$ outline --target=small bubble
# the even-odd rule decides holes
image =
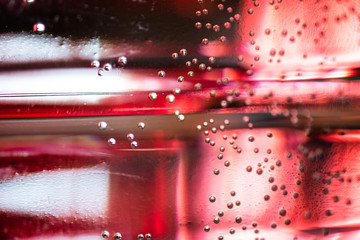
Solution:
[[[127,58],[124,56],[122,56],[118,58],[118,63],[121,64],[119,65],[123,67],[124,66],[127,64]]]
[[[187,54],[187,50],[186,49],[182,49],[179,51],[182,56],[186,56]]]
[[[250,15],[254,13],[254,10],[251,8],[248,9],[248,14],[250,14]]]
[[[226,41],[226,37],[224,36],[222,36],[219,38],[220,42],[225,42]]]
[[[207,29],[210,29],[212,25],[210,24],[212,23],[206,23],[205,26]]]
[[[101,76],[103,76],[104,72],[104,70],[103,69],[99,69],[98,71],[98,75]]]
[[[177,95],[180,94],[181,90],[180,88],[174,88],[173,90],[173,94]]]
[[[112,67],[110,63],[106,63],[105,65],[104,63],[103,69],[106,71],[111,71],[112,69]]]
[[[271,138],[273,136],[272,132],[267,132],[267,137]]]
[[[215,217],[213,221],[216,225],[217,224],[220,222],[220,218],[219,217]]]
[[[102,238],[106,239],[109,238],[110,235],[108,231],[103,231],[101,235],[102,237]]]
[[[209,41],[207,38],[203,38],[201,42],[203,45],[207,45]]]
[[[199,131],[203,130],[202,129],[201,125],[197,125],[196,129]]]
[[[287,210],[283,209],[279,211],[279,213],[281,216],[285,216],[286,215],[286,211]]]
[[[196,16],[201,16],[201,12],[199,11],[197,11],[195,12]]]
[[[277,185],[272,185],[271,189],[273,190],[271,191],[276,191],[278,189]]]
[[[229,167],[230,166],[230,162],[229,161],[225,161],[224,163],[225,167]]]
[[[149,94],[149,99],[153,101],[154,100],[157,98],[157,94],[154,92],[150,93]]]
[[[231,24],[229,22],[225,22],[224,25],[224,26],[226,29],[230,29],[231,28]]]
[[[194,76],[194,72],[192,71],[190,71],[186,74],[190,77],[193,77]]]
[[[179,76],[177,80],[179,81],[177,82],[183,82],[184,81],[184,77],[183,76]]]
[[[120,240],[122,237],[122,235],[118,232],[114,234],[113,239],[116,240]]]
[[[256,171],[258,175],[261,175],[263,172],[264,171],[260,168],[259,167]]]
[[[246,71],[246,75],[248,76],[252,76],[253,74],[253,70],[249,69],[247,70]]]
[[[232,202],[228,202],[230,203],[227,203],[227,207],[230,209],[234,208],[233,207],[233,203]]]
[[[205,226],[204,229],[205,232],[209,232],[210,230],[210,226]]]
[[[219,237],[218,235],[218,240],[224,240],[224,238],[221,234]]]
[[[218,4],[218,8],[221,12],[224,8],[224,5],[222,4]]]
[[[230,7],[228,7],[227,10],[228,13],[232,13],[233,11],[234,10]]]
[[[173,59],[177,59],[178,57],[178,53],[172,53],[172,57]]]
[[[242,203],[238,200],[234,203],[238,206],[242,205],[240,204]]]
[[[202,11],[204,15],[207,15],[208,14],[208,10],[207,9],[203,9]]]
[[[231,228],[229,231],[230,234],[234,234],[235,233],[235,229]]]
[[[139,129],[144,129],[145,127],[145,123],[143,122],[139,122],[137,125]]]
[[[265,201],[267,201],[271,198],[270,197],[269,195],[265,195],[264,198]]]
[[[181,114],[177,116],[177,118],[179,122],[183,122],[185,120],[185,116],[182,114]]]
[[[241,14],[235,14],[234,17],[236,21],[240,21],[241,16],[239,15]]]
[[[196,28],[199,29],[203,26],[202,25],[201,22],[196,22],[195,25]]]
[[[38,32],[36,33],[44,32],[45,30],[45,25],[42,23],[37,23],[33,25],[33,31]]]
[[[249,136],[248,139],[249,142],[254,142],[255,138],[253,136]]]
[[[231,196],[235,196],[236,194],[236,192],[235,191],[231,191],[230,194]]]
[[[223,217],[224,216],[224,212],[223,211],[219,211],[218,214],[219,217]]]
[[[105,130],[107,127],[107,123],[104,121],[100,121],[98,124],[99,131],[100,130]]]
[[[206,69],[206,65],[203,63],[202,63],[199,65],[199,69],[203,71]]]
[[[158,72],[158,76],[162,78],[165,77],[165,71],[162,70]]]
[[[209,61],[211,64],[215,63],[215,57],[209,57]]]
[[[192,66],[191,65],[191,61],[186,61],[185,65],[188,67]]]
[[[138,234],[137,239],[139,240],[143,240],[144,239],[144,235],[142,234]]]
[[[198,63],[198,59],[197,58],[193,58],[192,61],[193,64],[197,64]]]
[[[222,154],[218,154],[217,158],[220,160],[223,159],[223,155]]]
[[[268,181],[270,182],[268,183],[273,183],[275,181],[274,177],[269,177]]]
[[[220,171],[219,169],[214,169],[214,174],[217,175],[221,172]]]
[[[289,219],[287,219],[284,221],[285,225],[290,225],[291,224],[291,220]]]
[[[116,139],[112,138],[110,138],[108,139],[108,143],[111,147],[111,145],[115,145],[116,143]]]
[[[138,147],[138,143],[136,141],[132,141],[130,145],[132,149],[134,149]]]
[[[127,140],[132,141],[134,138],[134,134],[132,133],[128,133],[127,136]]]
[[[170,94],[166,96],[166,101],[169,103],[173,103],[175,100],[175,96],[171,94]]]
[[[239,216],[238,215],[235,219],[236,223],[241,223],[242,222],[242,218]]]
[[[271,226],[271,228],[276,228],[278,226],[274,223],[272,223]]]
[[[97,60],[95,60],[91,62],[90,66],[94,68],[99,68],[100,64],[101,63]]]
[[[247,166],[246,169],[247,172],[251,172],[252,171],[252,167],[251,166]]]
[[[266,31],[264,31],[266,35],[270,35],[271,31],[268,27],[267,29],[264,30]]]
[[[203,0],[198,0],[199,5],[200,4],[203,4]]]
[[[146,240],[150,240],[151,239],[151,235],[152,234],[149,233],[145,234],[145,238]]]

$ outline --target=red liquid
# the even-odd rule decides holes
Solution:
[[[35,2],[17,11],[13,5],[6,5],[1,37],[4,51],[1,67],[0,119],[0,239],[102,239],[103,232],[108,230],[111,240],[117,231],[125,239],[141,239],[140,234],[151,234],[151,238],[160,240],[217,239],[359,239],[360,187],[359,87],[358,76],[359,35],[357,30],[360,8],[356,1],[311,2],[257,1],[224,1],[199,3],[195,1],[168,2],[140,1],[114,3],[107,1],[101,4],[92,2],[81,4],[57,3],[51,6]],[[45,33],[21,32],[28,26],[32,27],[35,16],[44,21]],[[103,66],[91,70],[88,63],[97,58],[102,64],[111,63],[113,71],[105,71]],[[128,64],[120,67],[118,56],[127,56]],[[151,101],[148,94],[156,92],[158,97]],[[104,130],[97,125],[102,121],[108,124]],[[169,94],[175,95],[175,102],[169,102]],[[187,55],[182,57],[180,49],[187,49]],[[104,70],[104,76],[98,76],[98,69]],[[25,42],[26,48],[17,47],[21,42]],[[184,76],[184,82],[178,82],[178,76]],[[212,69],[202,70],[201,63]],[[161,69],[167,74],[159,78]],[[52,12],[60,16],[53,20]],[[171,58],[176,51],[178,58]]]

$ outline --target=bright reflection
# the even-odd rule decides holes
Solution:
[[[92,168],[50,171],[44,171],[40,173],[31,174],[24,176],[15,177],[15,179],[8,180],[0,183],[0,209],[4,211],[37,214],[50,214],[57,217],[73,216],[74,214],[82,216],[99,216],[105,213],[107,205],[109,174],[108,170],[102,166],[97,166]]]

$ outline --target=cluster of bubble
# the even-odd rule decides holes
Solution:
[[[113,67],[114,66],[110,63],[105,63],[101,69],[100,66],[100,61],[96,60],[93,60],[90,64],[91,67],[94,68],[100,68],[97,73],[98,73],[99,76],[103,76],[106,70],[107,71],[111,71]],[[127,58],[124,56],[120,56],[117,61],[120,67],[124,67],[127,63]]]
[[[137,237],[138,240],[150,240],[152,238],[150,233],[148,233],[144,235],[142,234],[138,234]],[[106,230],[101,233],[101,237],[104,239],[108,239],[110,237],[110,233]],[[121,240],[122,238],[122,237],[121,233],[117,232],[113,235],[113,239],[116,240]]]

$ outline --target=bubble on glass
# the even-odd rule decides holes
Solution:
[[[132,133],[128,133],[127,136],[127,140],[131,141],[134,140],[134,134]]]
[[[185,120],[185,116],[183,114],[179,114],[177,117],[177,118],[179,122],[183,122]]]
[[[90,64],[91,67],[95,68],[99,68],[100,66],[100,62],[97,60],[93,60]]]
[[[215,175],[219,175],[220,171],[219,169],[214,169],[214,173]]]
[[[197,83],[194,85],[194,89],[197,90],[201,90],[202,86],[202,84],[201,83]]]
[[[104,121],[100,121],[99,123],[98,121],[98,126],[99,130],[105,130],[107,127],[107,123]]]
[[[112,65],[110,63],[106,63],[105,65],[104,63],[103,69],[106,71],[111,71],[112,69]]]
[[[202,25],[201,22],[196,22],[195,25],[196,28],[199,29],[203,26]]]
[[[203,38],[201,42],[203,45],[207,45],[209,41],[207,38]]]
[[[219,217],[215,217],[213,221],[216,225],[217,224],[220,222],[220,218]]]
[[[202,12],[205,16],[206,15],[208,14],[208,10],[207,9],[203,9]]]
[[[204,227],[204,231],[207,232],[211,231],[210,230],[210,225],[209,227],[208,225]]]
[[[177,59],[178,57],[178,53],[172,53],[172,55],[171,55],[173,59]]]
[[[118,62],[121,67],[124,67],[127,63],[127,57],[123,56],[122,56],[118,58]]]
[[[214,31],[217,32],[220,30],[220,26],[218,25],[214,25],[213,28]]]
[[[121,233],[118,232],[114,234],[113,239],[116,240],[120,240],[122,237]]]
[[[254,142],[255,138],[253,136],[249,136],[248,139],[249,142]]]
[[[220,11],[222,11],[224,9],[224,5],[222,4],[218,4],[218,6],[217,6]]]
[[[173,103],[175,100],[175,96],[172,94],[170,94],[166,96],[166,101],[169,103]]]
[[[187,54],[187,50],[186,49],[182,49],[181,48],[180,53],[182,56],[186,56]]]
[[[201,125],[197,125],[196,128],[198,131],[201,131],[202,129]]]
[[[255,11],[251,8],[249,8],[247,12],[248,12],[248,14],[252,15],[254,12]]]
[[[199,16],[197,17],[201,16],[201,11],[197,11],[195,12],[196,16]]]
[[[108,144],[111,146],[116,144],[116,139],[114,138],[109,138],[108,140]]]
[[[213,203],[216,201],[216,197],[214,196],[210,196],[209,199],[210,202]]]
[[[229,161],[225,161],[224,164],[225,167],[229,167],[230,166],[230,162]]]
[[[212,25],[210,24],[212,23],[206,23],[205,26],[207,29],[210,29]]]
[[[203,4],[203,0],[198,0],[199,5],[200,4]]]
[[[134,149],[138,147],[138,145],[137,141],[132,141],[130,144],[131,148]]]
[[[265,195],[264,198],[265,201],[267,201],[271,198],[270,197],[269,195]]]
[[[230,29],[231,28],[231,24],[229,22],[225,22],[224,25],[224,26],[226,29]]]
[[[222,36],[219,38],[220,42],[225,42],[226,41],[226,37],[224,36]]]
[[[149,99],[153,101],[154,100],[157,98],[157,94],[158,93],[153,92],[149,93]]]
[[[236,14],[235,13],[234,18],[236,21],[240,21],[241,16],[239,15],[241,14]]]
[[[253,74],[253,70],[249,69],[247,70],[246,71],[246,75],[248,76],[252,76]]]
[[[235,233],[235,229],[231,228],[229,231],[230,234],[234,234]]]
[[[151,235],[152,234],[149,233],[145,234],[145,238],[146,240],[150,240],[151,239]]]
[[[251,172],[252,171],[252,167],[251,166],[247,166],[246,169],[247,172]]]
[[[183,82],[184,81],[184,77],[183,76],[179,76],[177,80],[179,81],[177,82]]]
[[[218,215],[219,217],[223,217],[224,216],[224,212],[220,210],[219,212],[218,210]]]
[[[228,7],[227,10],[228,13],[232,13],[233,11],[234,10],[230,7]]]
[[[144,239],[144,235],[142,234],[138,234],[137,239],[139,240],[143,240]]]
[[[194,72],[192,71],[190,71],[187,73],[188,77],[193,77],[194,76]]]
[[[102,237],[102,238],[106,239],[109,238],[110,235],[108,231],[104,230],[106,231],[103,231],[101,235]]]
[[[144,129],[145,127],[145,123],[143,122],[139,122],[137,125],[139,129]]]
[[[39,33],[44,32],[45,30],[45,25],[42,23],[37,23],[33,25],[33,31]]]
[[[188,67],[192,66],[191,65],[191,61],[186,61],[185,65]]]
[[[98,76],[103,76],[104,74],[104,70],[103,69],[99,69],[98,72]]]
[[[165,71],[161,70],[158,72],[158,76],[162,78],[165,77]]]
[[[181,89],[179,88],[174,88],[173,90],[173,94],[177,95],[181,93]]]

